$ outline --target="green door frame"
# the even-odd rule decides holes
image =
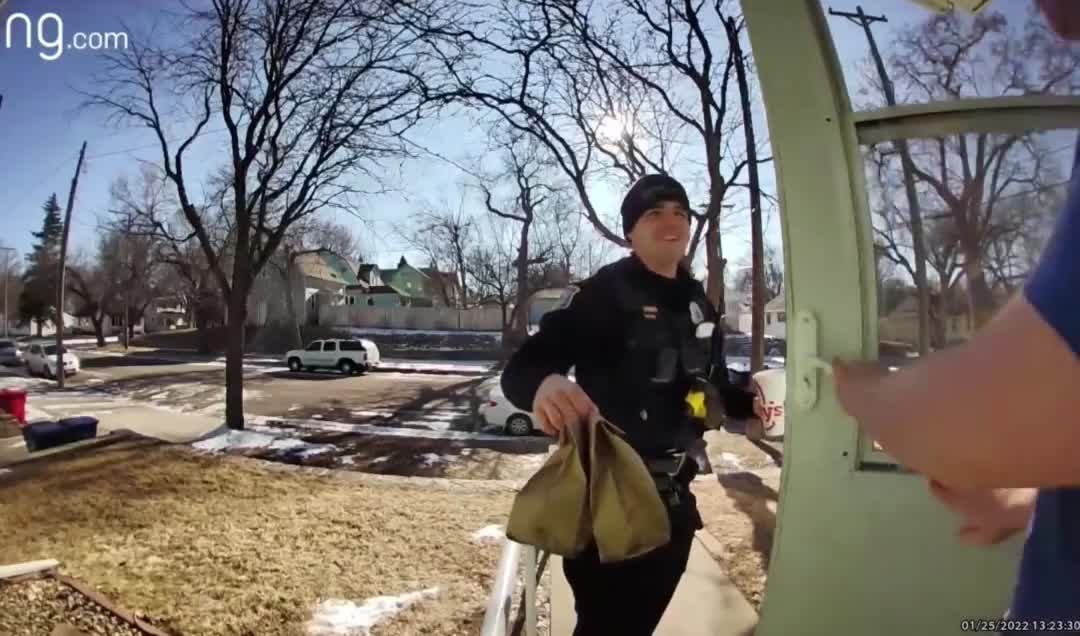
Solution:
[[[821,360],[830,358],[873,359],[877,357],[876,275],[861,144],[905,137],[927,137],[968,131],[1080,127],[1080,99],[1071,97],[986,99],[854,113],[819,0],[742,0],[766,108],[780,200],[790,337],[787,369],[788,403],[781,495],[767,587],[756,636],[800,634],[959,634],[962,619],[1000,617],[1007,607],[1023,537],[991,549],[963,546],[955,540],[957,520],[929,495],[925,479],[901,469],[864,439],[839,407]]]

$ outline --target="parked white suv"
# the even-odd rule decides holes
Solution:
[[[292,372],[298,372],[310,369],[337,369],[345,375],[368,371],[380,365],[380,353],[375,343],[367,339],[327,339],[313,341],[301,350],[290,350],[285,357],[286,364]]]

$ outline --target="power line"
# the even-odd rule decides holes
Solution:
[[[10,209],[16,209],[25,202],[32,192],[42,185],[49,179],[55,176],[54,173],[66,162],[74,159],[78,153],[72,153],[63,157],[52,166],[44,175],[25,190],[23,195],[10,205]],[[160,142],[85,156],[85,160],[89,160],[130,153],[139,150],[153,148],[160,148]],[[223,132],[225,128],[207,130],[200,133],[193,138],[197,138],[207,135]],[[186,135],[167,139],[166,143],[170,143],[187,139]]]
[[[159,150],[161,146],[160,142],[155,142],[129,148],[106,152],[88,156],[87,159],[95,159],[129,153],[139,150],[155,148]],[[219,129],[205,130],[192,137],[193,139],[226,131],[226,128],[217,128]],[[166,143],[170,143],[182,140],[187,140],[188,136],[179,136],[172,138],[166,139]]]

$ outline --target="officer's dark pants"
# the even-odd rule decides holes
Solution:
[[[686,486],[680,488],[680,504],[668,508],[672,525],[672,541],[665,546],[635,559],[613,563],[601,564],[594,544],[577,558],[563,560],[563,570],[574,594],[577,622],[573,636],[647,636],[652,634],[662,617],[686,568],[694,533],[701,525],[694,498]]]

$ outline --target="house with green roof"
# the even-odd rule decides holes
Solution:
[[[429,268],[417,268],[409,263],[403,255],[394,269],[381,269],[371,264],[361,264],[358,269],[358,283],[348,287],[349,304],[382,307],[421,307],[460,306],[460,287],[456,275]]]

